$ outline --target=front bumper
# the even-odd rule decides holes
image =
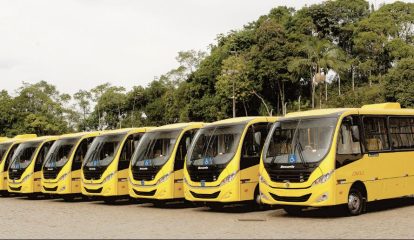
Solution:
[[[192,186],[187,183],[184,183],[184,191],[185,199],[189,201],[200,202],[223,202],[227,203],[234,202],[239,202],[240,200],[239,188],[240,188],[239,184],[236,184],[236,181],[233,181],[221,186],[208,187],[204,187]]]
[[[315,186],[311,186],[300,189],[278,188],[272,187],[263,183],[260,183],[260,192],[261,200],[264,204],[277,205],[289,205],[306,206],[317,207],[330,206],[335,205],[335,198],[334,189],[324,184],[319,185]]]
[[[146,186],[145,185],[143,186],[134,182],[130,182],[129,185],[129,195],[134,198],[138,198],[153,199],[161,200],[174,199],[174,187],[172,183],[171,185],[171,180],[167,181],[159,184]]]

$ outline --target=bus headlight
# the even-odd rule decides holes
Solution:
[[[156,185],[160,184],[164,182],[169,178],[170,174],[169,172],[168,174],[166,174],[159,179],[156,184],[158,184]]]
[[[236,177],[237,171],[236,171],[232,173],[231,174],[224,178],[220,184],[220,186],[224,185],[230,182]]]
[[[114,177],[115,172],[110,173],[109,176],[108,174],[106,178],[105,176],[105,178],[102,182],[102,184],[107,182],[112,179],[113,175]]]
[[[27,175],[22,179],[21,183],[22,183],[28,180],[33,174],[34,173],[31,173]]]
[[[269,186],[264,177],[260,175],[259,178],[259,182],[264,184],[268,186]]]
[[[69,173],[66,173],[62,175],[58,180],[58,182],[61,181],[65,180],[68,174]]]
[[[333,170],[323,175],[317,179],[313,182],[312,186],[324,183],[330,178],[334,171]]]

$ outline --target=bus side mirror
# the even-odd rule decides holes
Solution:
[[[353,142],[360,142],[360,138],[359,127],[356,125],[355,125],[351,126],[351,128],[352,138]]]
[[[261,132],[255,132],[254,135],[254,139],[256,144],[260,146],[261,142]]]

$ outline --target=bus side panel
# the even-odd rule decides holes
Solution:
[[[117,180],[117,195],[127,195],[129,194],[128,187],[128,168],[126,169],[124,169],[117,172],[118,179]]]
[[[71,188],[70,192],[73,193],[81,193],[81,171],[80,169],[71,172]]]
[[[42,185],[41,183],[42,171],[38,171],[34,173],[33,190],[34,193],[41,192]]]
[[[255,189],[258,184],[259,165],[254,165],[254,166],[244,169],[240,171],[240,201],[246,201],[253,200],[254,198],[254,193]]]
[[[403,196],[405,191],[404,186],[405,186],[404,182],[406,181],[406,176],[404,167],[406,159],[409,158],[410,152],[394,152],[392,153],[381,153],[381,165],[382,165],[380,174],[380,178],[383,182],[383,186],[382,197],[385,198],[393,198]]]
[[[174,188],[173,197],[176,198],[184,198],[183,183],[183,169],[181,169],[174,172]]]

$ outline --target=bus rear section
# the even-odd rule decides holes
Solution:
[[[82,132],[80,133],[66,134],[59,137],[59,138],[52,146],[46,158],[43,168],[42,181],[42,192],[46,194],[57,195],[68,201],[74,200],[74,198],[82,196],[81,191],[81,167],[87,151],[93,141],[101,132]]]
[[[128,187],[128,169],[130,164],[130,160],[134,151],[145,132],[152,128],[142,128],[132,128],[107,131],[94,139],[85,157],[82,167],[82,186],[81,188],[82,194],[92,197],[101,197],[106,203],[111,203],[120,198],[129,198]]]
[[[162,126],[154,129],[145,134],[131,161],[130,172],[129,170],[130,188],[129,193],[131,197],[141,199],[146,199],[157,204],[163,204],[167,201],[184,198],[183,185],[183,168],[187,151],[195,134],[199,128],[203,126],[203,123],[192,122],[190,123],[181,123]]]
[[[357,215],[362,213],[365,209],[366,202],[412,195],[414,191],[412,183],[414,178],[414,165],[410,162],[414,156],[414,109],[401,109],[398,104],[393,103],[366,105],[361,108],[351,109],[332,109],[311,111],[289,115],[274,124],[266,142],[261,163],[260,189],[264,203],[281,205],[289,214],[299,214],[304,208],[342,205],[350,215]]]
[[[42,167],[46,156],[52,144],[59,137],[53,136],[47,136],[43,137],[40,137],[22,142],[19,145],[15,150],[8,171],[8,191],[14,193],[27,195],[30,197],[35,197],[41,193],[41,183]]]
[[[204,203],[213,208],[219,208],[223,207],[225,203],[258,202],[259,198],[258,179],[260,154],[270,126],[277,119],[273,117],[241,117],[214,122],[200,129],[196,135],[190,148],[186,162],[184,173],[184,182],[185,198],[190,201]]]

